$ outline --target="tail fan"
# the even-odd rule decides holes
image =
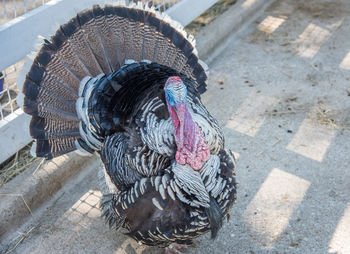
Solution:
[[[129,58],[137,62],[150,62],[169,67],[194,81],[195,89],[202,94],[206,88],[206,74],[196,54],[193,38],[187,37],[181,25],[169,19],[165,14],[161,14],[151,9],[143,10],[141,5],[125,6],[114,6],[108,5],[103,8],[96,6],[80,13],[65,24],[61,25],[54,36],[49,40],[45,39],[26,76],[23,86],[24,101],[23,105],[24,111],[32,116],[30,132],[33,138],[37,140],[37,155],[49,159],[74,150],[78,148],[91,152],[98,150],[101,139],[100,135],[95,135],[93,144],[86,145],[84,134],[92,134],[85,129],[90,127],[84,119],[77,111],[77,100],[88,93],[86,83],[91,81],[90,77],[95,77],[100,74],[108,75],[120,69]],[[88,103],[82,99],[79,103]]]

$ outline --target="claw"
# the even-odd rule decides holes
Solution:
[[[186,244],[180,244],[174,243],[165,248],[165,254],[182,254],[184,253],[178,250],[182,249],[186,249],[188,248]]]

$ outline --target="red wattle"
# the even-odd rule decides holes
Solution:
[[[168,104],[168,109],[174,126],[175,132],[175,139],[177,147],[175,158],[178,163],[182,165],[188,164],[195,170],[199,170],[203,167],[204,162],[208,160],[210,156],[210,152],[209,148],[206,144],[204,138],[200,129],[197,124],[193,121],[192,117],[185,103],[181,103],[183,104],[178,104],[173,107]]]

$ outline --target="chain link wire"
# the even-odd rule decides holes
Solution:
[[[30,11],[50,1],[51,0],[0,0],[1,1],[0,10],[0,25],[4,24],[9,21]]]

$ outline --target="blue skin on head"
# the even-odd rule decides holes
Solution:
[[[165,93],[167,101],[170,106],[174,107],[176,103],[175,98],[172,91],[171,91],[167,89],[166,88]]]
[[[173,107],[177,105],[177,104],[181,104],[185,103],[187,95],[187,89],[186,87],[180,79],[180,81],[171,79],[172,78],[169,78],[165,86],[165,94],[168,104]]]
[[[200,170],[202,167],[204,162],[207,161],[210,155],[210,151],[201,133],[200,128],[194,121],[187,107],[186,99],[187,95],[187,88],[179,76],[175,76],[173,77],[169,77],[165,84],[164,91],[165,89],[165,95],[169,112],[171,118],[173,123],[175,132],[174,134],[177,147],[175,158],[178,163],[182,165],[188,164],[195,170]]]

